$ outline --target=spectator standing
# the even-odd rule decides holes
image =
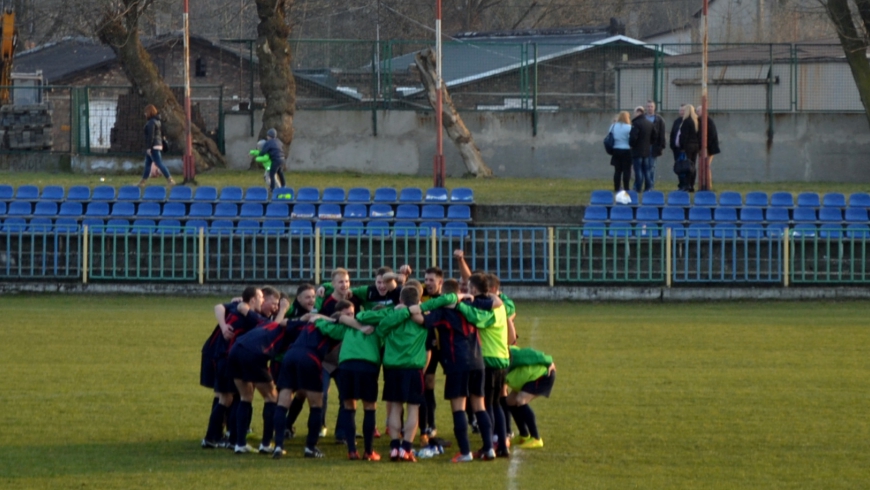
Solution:
[[[694,185],[696,174],[696,167],[697,159],[700,148],[700,127],[698,118],[692,105],[686,104],[684,107],[684,117],[680,127],[678,141],[678,146],[685,154],[690,163],[691,170],[685,181],[685,190],[689,192],[694,192]]]
[[[721,153],[719,145],[718,134],[716,126],[712,118],[707,115],[707,153],[708,157],[707,176],[707,182],[710,189],[712,190],[713,185],[712,178],[712,164],[714,156]],[[703,116],[703,111],[701,106],[698,106],[697,111],[697,116],[702,119]]]
[[[651,142],[650,156],[649,161],[650,169],[649,173],[650,181],[650,189],[654,188],[655,179],[656,159],[661,156],[666,146],[665,138],[666,132],[666,126],[662,117],[656,113],[656,105],[654,101],[648,100],[646,106],[646,119],[653,124],[654,136]]]
[[[655,136],[653,125],[650,121],[646,119],[643,106],[638,106],[635,110],[635,116],[632,122],[629,141],[635,175],[635,189],[638,193],[652,189],[653,183],[650,177],[650,155],[651,143]]]
[[[167,181],[167,185],[171,186],[175,184],[168,170],[162,161],[163,142],[162,127],[157,108],[153,104],[149,104],[145,108],[144,114],[147,121],[144,128],[145,142],[145,152],[146,156],[144,170],[142,178],[138,184],[139,188],[144,188],[149,177],[151,176],[152,164],[156,165]]]
[[[630,133],[632,128],[629,113],[626,111],[621,111],[617,116],[610,129],[614,137],[614,148],[610,164],[614,167],[614,174],[613,179],[615,192],[622,190],[628,191],[631,179],[632,159],[631,148],[629,142]]]
[[[267,132],[266,137],[266,142],[263,146],[260,152],[261,155],[267,154],[271,162],[271,166],[269,170],[270,180],[270,190],[274,190],[277,185],[284,185],[286,182],[283,172],[284,160],[284,155],[281,141],[277,137],[277,132],[274,128],[270,128]]]

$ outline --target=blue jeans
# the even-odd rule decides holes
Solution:
[[[635,176],[635,183],[634,187],[637,192],[652,190],[653,188],[654,164],[654,159],[647,157],[633,157],[632,159]]]
[[[161,151],[152,149],[150,155],[146,153],[145,166],[142,178],[143,180],[147,180],[150,176],[152,163],[158,167],[166,179],[170,178],[170,173],[162,161]]]

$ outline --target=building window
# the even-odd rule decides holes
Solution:
[[[206,60],[198,56],[195,63],[195,77],[206,77]]]

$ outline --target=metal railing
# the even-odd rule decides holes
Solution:
[[[254,234],[236,230],[117,228],[110,225],[85,227],[64,231],[0,231],[0,279],[15,280],[109,281],[215,283],[327,281],[333,268],[348,268],[353,281],[371,280],[377,267],[409,264],[418,276],[429,266],[440,266],[449,277],[460,275],[455,250],[462,250],[469,267],[496,273],[505,284],[556,285],[603,284],[626,285],[764,285],[870,284],[870,236],[813,235],[789,230],[783,235],[741,236],[736,233],[662,228],[654,226],[610,226],[603,224],[580,227],[472,227],[467,233],[421,229],[405,236],[387,235],[295,234]]]

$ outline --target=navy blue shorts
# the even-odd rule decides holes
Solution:
[[[323,391],[323,370],[321,360],[313,353],[303,349],[295,349],[285,353],[282,363],[278,386],[279,390],[284,389],[289,389],[293,391],[305,390],[307,392],[319,393]]]
[[[238,391],[233,379],[233,376],[230,374],[228,358],[224,357],[214,361],[215,369],[215,374],[213,386],[214,391],[220,393],[231,393],[236,394]]]
[[[491,406],[492,403],[497,402],[501,396],[505,382],[505,378],[507,373],[507,369],[485,367],[485,377],[484,396],[487,408]]]
[[[339,365],[337,383],[341,400],[362,400],[368,402],[373,402],[377,401],[380,366],[366,361],[358,360],[345,361]]]
[[[215,362],[211,353],[203,353],[201,357],[200,385],[209,388],[213,388],[215,384],[216,369]]]
[[[270,374],[274,380],[278,380],[280,377],[281,368],[282,362],[280,361],[272,360],[269,364],[269,368]]]
[[[242,381],[256,383],[268,383],[273,380],[270,374],[268,367],[269,357],[261,353],[249,351],[238,344],[231,349],[229,356],[229,373],[233,379],[241,379]]]
[[[446,378],[444,392],[444,399],[449,400],[456,398],[473,396],[484,397],[485,375],[484,370],[479,370],[465,371],[457,373],[447,373]]]
[[[436,371],[441,358],[440,349],[434,348],[428,352],[431,352],[431,357],[429,363],[425,372],[426,375],[436,374]]]
[[[421,369],[392,369],[384,368],[384,388],[382,400],[390,402],[405,403],[413,405],[420,405],[425,402],[424,393],[424,371]]]
[[[528,382],[523,386],[521,391],[534,395],[539,396],[549,397],[551,393],[555,380],[556,373],[552,372],[551,374],[543,376],[533,381]]]

